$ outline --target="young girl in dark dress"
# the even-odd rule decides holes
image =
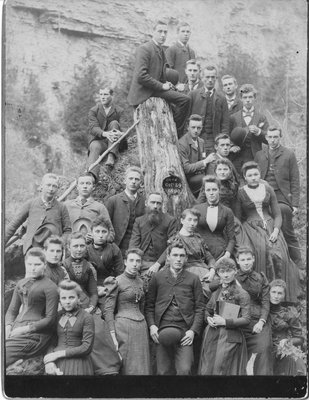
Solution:
[[[80,286],[74,281],[65,280],[59,283],[59,291],[60,303],[63,310],[59,312],[57,330],[56,346],[50,349],[48,353],[44,358],[45,368],[46,373],[50,375],[93,375],[93,368],[90,356],[89,356],[92,349],[94,338],[94,323],[92,315],[91,315],[80,307],[80,297],[83,292]]]
[[[215,267],[217,273],[221,279],[221,283],[217,290],[213,292],[212,296],[206,306],[205,315],[205,320],[208,325],[205,331],[201,352],[198,375],[246,375],[247,355],[246,342],[243,334],[241,328],[247,326],[250,322],[250,298],[248,294],[235,280],[237,271],[235,262],[230,258],[222,258],[216,262]],[[219,308],[219,304],[222,306],[228,306],[234,308],[233,313],[228,318]],[[236,308],[232,305],[239,305]]]
[[[270,315],[272,327],[274,366],[274,375],[306,375],[306,366],[301,353],[297,348],[301,347],[304,341],[301,324],[299,319],[299,315],[295,307],[282,304],[285,299],[286,289],[286,283],[282,280],[278,279],[270,282]],[[290,347],[292,351],[288,354],[286,353],[282,358],[282,350],[279,349],[284,347]]]
[[[29,250],[25,257],[26,276],[18,282],[14,290],[13,296],[5,318],[5,333],[6,339],[5,346],[6,352],[5,357],[7,366],[12,364],[19,359],[27,359],[44,354],[48,346],[56,324],[58,301],[58,293],[57,286],[48,278],[44,275],[46,266],[46,262],[45,255],[42,249],[33,247]]]

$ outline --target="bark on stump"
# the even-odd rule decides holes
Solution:
[[[183,170],[178,148],[178,141],[176,128],[172,113],[169,106],[165,100],[159,98],[151,97],[136,108],[134,118],[141,120],[136,127],[141,168],[144,176],[144,182],[146,195],[153,191],[160,192],[163,198],[163,210],[175,216],[180,216],[181,212],[186,208],[190,208],[196,202],[194,197],[188,186]]]

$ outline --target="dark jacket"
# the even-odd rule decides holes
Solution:
[[[269,124],[265,116],[261,113],[255,109],[250,125],[255,125],[261,129],[261,133],[257,136],[250,133],[247,135],[250,137],[251,145],[251,150],[254,157],[257,152],[262,149],[262,142],[267,143],[265,136],[268,130]],[[247,127],[246,123],[243,117],[242,109],[236,113],[230,116],[230,133],[236,127]]]
[[[195,59],[195,53],[193,49],[188,46],[182,46],[178,41],[170,47],[168,47],[165,53],[166,55],[167,62],[170,68],[177,70],[179,74],[179,82],[184,84],[187,80],[187,77],[185,73],[186,63],[188,60]]]
[[[39,197],[25,203],[21,210],[13,219],[6,228],[5,237],[5,242],[7,242],[13,235],[20,225],[24,223],[28,217],[28,219],[26,232],[23,241],[23,250],[24,255],[32,245],[33,238],[39,228],[46,226],[53,230],[52,233],[60,236],[65,235],[65,239],[68,234],[71,233],[71,224],[68,211],[65,205],[54,199],[50,207],[46,208],[41,198]]]
[[[144,253],[144,261],[152,261],[156,262],[157,260],[165,250],[167,246],[167,242],[169,238],[175,234],[177,230],[177,220],[173,217],[168,214],[163,214],[161,223],[157,226],[152,226],[148,220],[148,216],[144,215],[136,219],[133,228],[133,230],[129,246],[129,248],[136,247],[141,249]],[[150,259],[147,256],[147,250],[150,244],[151,242],[153,246],[153,252],[157,257],[154,259]]]
[[[142,103],[152,96],[154,92],[162,90],[163,83],[166,81],[166,60],[163,48],[161,50],[152,40],[138,47],[136,55],[135,67],[128,97],[129,104],[135,106]]]
[[[169,268],[166,268],[153,275],[149,285],[149,290],[146,296],[146,302],[145,313],[148,326],[155,325],[159,327],[163,315],[169,306],[174,295],[179,307],[180,312],[188,327],[196,333],[199,334],[201,330],[203,322],[204,298],[201,284],[198,276],[184,270],[180,272],[176,280],[172,275]]]
[[[188,94],[193,91],[197,89],[200,89],[204,87],[204,83],[200,80],[198,80],[198,82],[194,85],[192,90],[190,90],[189,85],[188,83],[185,84],[183,93],[186,94]]]
[[[215,90],[212,97],[213,103],[213,135],[215,136],[220,133],[229,133],[229,115],[227,103],[225,97],[216,91]],[[195,90],[189,93],[191,100],[191,110],[189,115],[196,114],[202,116],[203,120],[203,126],[202,135],[205,131],[205,126],[206,104],[207,100],[206,98],[205,87]]]
[[[130,211],[129,200],[127,196],[124,191],[120,193],[110,197],[106,203],[106,207],[109,213],[115,232],[115,243],[119,246],[122,240],[127,229],[129,223]],[[145,197],[138,195],[136,203],[135,212],[135,216],[136,218],[144,214],[145,210]]]
[[[280,147],[275,158],[274,169],[274,173],[276,181],[282,193],[286,199],[289,205],[293,207],[298,207],[299,205],[300,190],[299,171],[296,158],[294,152],[287,148],[282,146]],[[265,179],[269,166],[269,154],[268,147],[264,147],[261,151],[257,152],[255,156],[255,160],[258,164],[260,168],[261,172],[261,178]]]
[[[113,121],[118,121],[121,128],[123,121],[122,123],[123,115],[123,110],[112,103],[107,116],[101,103],[97,103],[93,108],[91,108],[88,114],[88,126],[89,140],[89,144],[94,140],[99,140],[103,139],[102,134],[103,132],[108,130],[108,125]]]
[[[202,153],[205,152],[205,147],[204,140],[200,138],[197,138],[198,142],[198,149],[192,146],[194,143],[189,133],[188,133],[179,139],[179,150],[181,158],[184,171],[186,175],[192,175],[197,172],[202,173],[205,169],[205,165],[202,157]]]
[[[228,111],[229,111],[229,115],[230,117],[233,113],[234,114],[240,110],[242,110],[243,106],[243,104],[241,100],[239,99],[241,98],[236,97],[234,101],[234,102],[231,107]]]

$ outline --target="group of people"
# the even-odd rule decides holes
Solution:
[[[217,69],[207,65],[202,74],[194,52],[188,44],[191,31],[187,23],[179,25],[177,43],[166,50],[163,46],[167,33],[167,25],[160,20],[154,27],[152,40],[138,48],[136,63],[129,95],[130,105],[137,106],[152,96],[161,97],[171,104],[178,135],[178,148],[188,185],[196,199],[191,208],[184,209],[179,219],[163,211],[163,198],[161,192],[141,193],[142,173],[138,166],[129,166],[124,174],[124,191],[108,198],[105,203],[94,200],[92,194],[99,177],[99,167],[79,176],[77,183],[78,197],[62,203],[57,200],[59,177],[50,173],[43,176],[40,196],[27,202],[6,227],[5,242],[9,241],[20,225],[27,221],[23,244],[26,274],[16,285],[5,318],[5,358],[7,368],[19,360],[42,356],[45,366],[45,373],[51,375],[167,375],[171,374],[184,375],[300,375],[305,374],[302,327],[296,307],[300,295],[302,272],[305,268],[292,222],[293,215],[297,214],[299,199],[299,175],[295,154],[280,144],[282,133],[279,127],[269,127],[266,117],[255,109],[256,90],[250,83],[242,86],[238,97],[236,79],[229,75],[222,77],[223,96],[216,91]],[[113,90],[103,87],[99,93],[101,102],[91,109],[89,115],[89,164],[93,163],[112,143],[120,138],[122,110],[113,103]],[[120,150],[118,146],[108,155],[107,164],[112,168]],[[170,71],[177,71],[177,80],[171,83],[168,78],[175,75]]]

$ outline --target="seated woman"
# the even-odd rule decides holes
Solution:
[[[240,247],[245,246],[249,246],[254,250],[255,262],[255,270],[258,272],[263,272],[269,280],[276,278],[281,278],[288,282],[286,295],[287,301],[295,302],[299,293],[299,275],[298,270],[289,256],[287,245],[280,229],[282,222],[281,213],[278,204],[276,196],[272,188],[260,181],[260,171],[258,165],[253,161],[249,161],[243,165],[242,170],[246,185],[239,189],[238,196],[238,208],[236,215],[242,223],[242,229],[237,237],[237,243]]]
[[[286,287],[286,283],[280,279],[276,279],[270,283],[270,314],[272,329],[274,363],[274,375],[306,375],[306,366],[302,357],[305,354],[298,348],[302,346],[304,341],[301,324],[299,320],[299,315],[296,309],[291,306],[283,306],[282,303],[285,299]],[[286,348],[285,355],[284,352],[284,348]]]
[[[147,325],[143,313],[145,292],[144,294],[143,282],[139,275],[139,270],[141,267],[143,253],[140,249],[132,248],[127,250],[126,257],[124,261],[125,266],[125,270],[123,274],[115,278],[110,277],[105,280],[104,285],[108,287],[107,297],[106,295],[104,317],[108,324],[116,348],[119,352],[122,358],[122,366],[121,373],[124,375],[150,375],[150,361],[148,331]]]
[[[63,266],[61,262],[64,248],[63,240],[57,235],[51,235],[44,243],[44,249],[46,260],[46,268],[45,275],[50,279],[57,285],[64,279],[70,279],[66,270]]]
[[[215,176],[207,175],[203,180],[204,188],[207,202],[196,205],[193,208],[198,210],[201,215],[199,219],[197,231],[205,241],[207,244],[210,252],[216,260],[223,257],[230,257],[234,249],[235,244],[234,221],[234,216],[231,209],[221,204],[219,200],[220,196],[220,181]]]
[[[227,158],[223,158],[216,161],[214,171],[215,175],[221,184],[219,189],[220,199],[220,203],[228,207],[234,212],[236,204],[239,184],[236,174],[233,173],[233,165]],[[199,204],[206,202],[206,198],[204,186],[201,191],[197,200]]]
[[[264,272],[259,273],[254,270],[254,255],[252,249],[247,247],[242,247],[237,250],[236,260],[239,267],[236,277],[243,289],[247,291],[250,297],[250,309],[251,317],[250,324],[242,328],[242,330],[245,336],[249,360],[253,356],[253,375],[272,375],[272,348],[271,325],[269,317],[269,310],[270,306],[269,295],[269,284]]]
[[[44,253],[42,249],[34,247],[27,252],[25,259],[26,277],[20,280],[15,287],[12,299],[5,317],[5,331],[6,367],[20,359],[26,359],[38,356],[44,354],[48,346],[56,324],[58,301],[58,290],[56,285],[48,278],[44,276],[46,265],[46,261]]]
[[[47,355],[44,357],[45,371],[48,375],[93,375],[93,367],[89,355],[92,349],[94,338],[94,324],[93,317],[80,307],[80,297],[82,293],[82,289],[75,281],[65,280],[59,283],[59,291],[60,303],[63,310],[59,312],[55,347],[50,348]]]
[[[222,258],[215,263],[216,271],[222,281],[216,292],[215,290],[206,306],[205,315],[205,320],[208,325],[205,331],[201,352],[198,375],[246,375],[247,353],[245,339],[241,328],[247,326],[250,322],[250,298],[248,294],[235,280],[237,270],[235,262],[229,258]]]

